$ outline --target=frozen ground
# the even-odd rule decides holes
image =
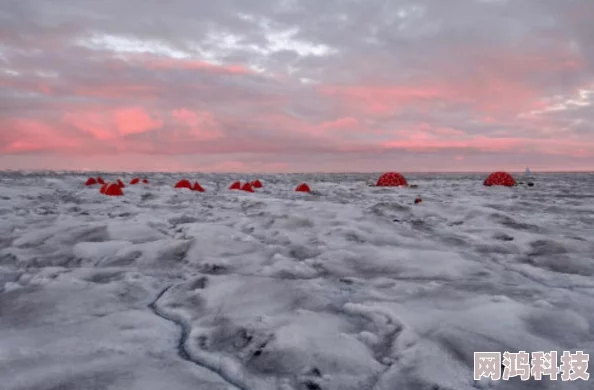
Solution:
[[[479,388],[514,389],[592,389],[593,381],[562,382],[506,381],[473,383],[472,372],[474,351],[594,351],[594,174],[534,175],[535,187],[486,188],[481,185],[484,176],[409,175],[409,181],[420,186],[416,189],[372,188],[365,183],[378,175],[289,175],[259,176],[265,186],[255,194],[225,190],[233,180],[257,178],[229,175],[194,175],[207,190],[206,194],[171,188],[183,175],[149,175],[150,186],[126,187],[124,198],[108,198],[83,185],[87,175],[0,173],[0,381],[2,390],[149,390],[166,389],[451,390]],[[301,181],[307,181],[316,193],[306,194],[292,192]],[[413,199],[420,195],[425,202],[414,206]]]

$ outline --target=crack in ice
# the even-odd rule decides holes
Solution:
[[[177,350],[179,356],[184,360],[215,373],[227,383],[240,390],[248,390],[226,375],[219,370],[205,362],[193,359],[186,347],[186,342],[190,333],[189,328],[185,323],[163,313],[158,307],[157,303],[175,284],[171,284],[163,289],[148,306],[155,315],[165,320],[173,323],[180,328],[180,336],[178,341]]]

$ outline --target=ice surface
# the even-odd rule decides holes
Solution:
[[[379,175],[345,174],[239,176],[199,174],[183,175],[202,184],[204,193],[172,188],[181,175],[149,174],[150,185],[126,186],[123,198],[100,196],[97,187],[84,187],[87,176],[68,173],[0,173],[0,388],[10,390],[103,389],[196,389],[451,390],[481,388],[516,389],[592,389],[591,382],[473,381],[473,353],[479,351],[594,351],[594,174],[532,174],[535,187],[484,188],[481,175],[407,175],[416,189],[368,187]],[[226,190],[232,181],[259,179],[265,186],[254,193]],[[293,192],[301,181],[313,187],[311,195]],[[125,182],[138,175],[120,175]],[[412,203],[420,195],[422,204]]]

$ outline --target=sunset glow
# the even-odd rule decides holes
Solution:
[[[104,2],[82,0],[57,4],[39,0],[3,2],[0,7],[0,169],[49,169],[296,172],[319,171],[442,171],[539,170],[594,170],[594,25],[585,15],[594,15],[594,1],[527,0],[522,2],[465,0],[413,0],[344,2],[335,0],[278,2],[273,0],[198,2],[189,0]]]

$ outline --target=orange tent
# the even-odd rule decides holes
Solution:
[[[311,192],[311,190],[309,186],[305,183],[301,183],[295,190],[297,192]]]
[[[395,172],[387,172],[382,174],[378,180],[375,186],[408,186],[407,181],[402,174]]]
[[[192,185],[191,184],[187,179],[184,179],[175,184],[175,188],[181,188],[192,189]]]
[[[501,171],[491,173],[484,181],[483,184],[486,186],[506,186],[510,187],[516,185],[516,181],[509,173]]]

